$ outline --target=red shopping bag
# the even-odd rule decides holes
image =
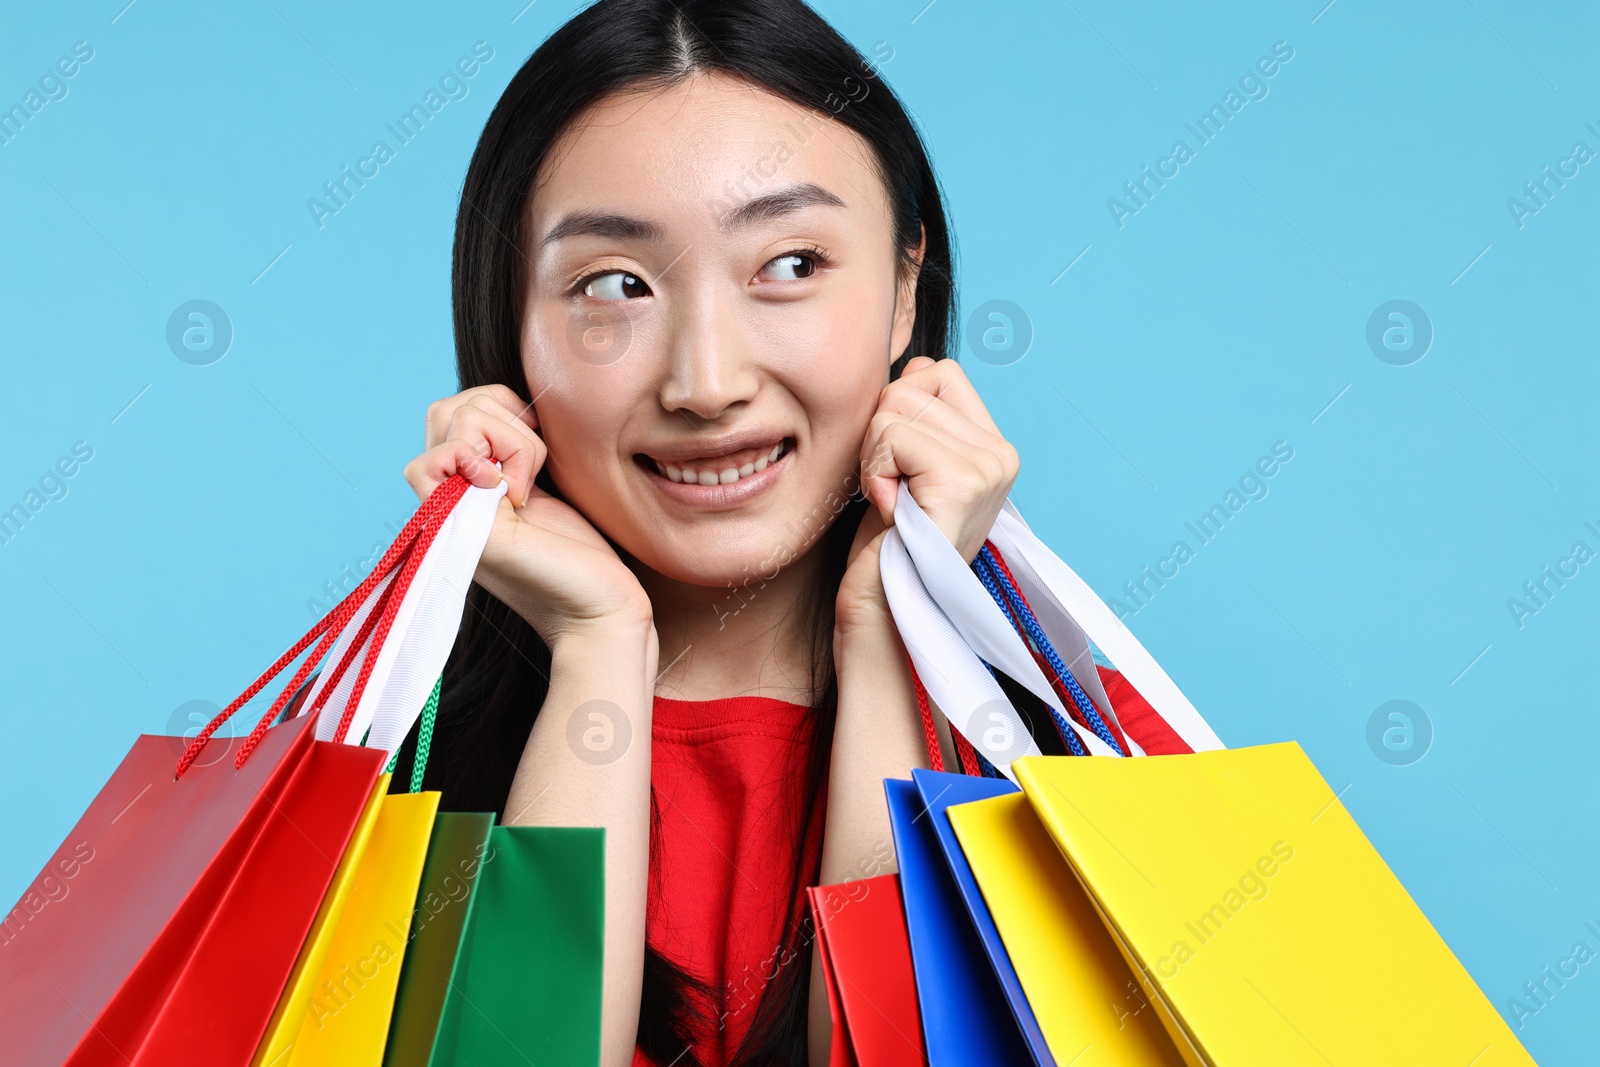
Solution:
[[[909,945],[897,876],[892,874],[843,884],[808,889],[821,955],[834,1031],[829,1067],[893,1067],[927,1063]]]
[[[78,865],[73,878],[60,880],[65,893],[33,916],[0,951],[0,1026],[15,1062],[83,1065],[248,1063],[386,755],[380,751],[314,741],[304,717],[268,730],[259,750],[237,772],[229,759],[191,770],[175,781],[172,737],[141,736],[35,884]]]
[[[318,708],[268,728],[360,606],[389,578],[383,598],[360,626],[379,648],[419,559],[466,484],[455,478],[426,501],[369,578],[189,743],[185,738],[142,735],[15,908],[0,920],[0,1024],[5,1062],[100,1067],[249,1064],[338,863],[387,758],[385,751],[354,746],[313,740]],[[218,727],[315,642],[317,646],[232,759],[197,759]],[[346,726],[373,661],[368,654],[341,723]],[[345,656],[333,672],[342,675],[353,657]]]

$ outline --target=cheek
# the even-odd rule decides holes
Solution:
[[[864,434],[877,407],[879,392],[889,382],[889,324],[886,316],[868,302],[857,300],[822,310],[790,325],[773,345],[770,366],[803,408],[810,430],[812,455],[820,468],[818,473],[836,477],[855,471]]]
[[[524,336],[523,363],[539,422],[539,433],[549,449],[546,468],[567,499],[584,510],[590,505],[601,511],[610,510],[604,502],[615,494],[611,487],[618,481],[617,462],[620,429],[638,409],[641,391],[649,392],[641,379],[646,362],[636,346],[614,360],[595,355],[593,348],[576,355],[569,343],[574,333],[563,315],[532,316]]]
[[[571,501],[576,502],[572,489],[584,495],[583,490],[610,482],[607,466],[613,463],[616,451],[615,422],[609,422],[581,397],[550,391],[538,404],[541,437],[545,440],[548,450],[545,468]]]
[[[581,307],[559,300],[533,300],[527,308],[522,340],[523,368],[533,396],[545,390],[564,392],[593,387],[596,372],[609,376],[616,372],[627,374],[630,363],[636,364],[640,339],[626,313],[594,306]]]

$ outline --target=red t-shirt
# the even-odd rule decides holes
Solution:
[[[707,1067],[723,1066],[746,1034],[767,981],[779,964],[803,804],[805,759],[814,723],[812,708],[771,698],[747,696],[702,701],[656,697],[653,711],[651,776],[659,822],[649,859],[646,938],[658,952],[712,988],[712,1013],[699,1021],[693,1054]],[[820,802],[809,827],[810,848],[820,848],[823,814]],[[655,1067],[643,1051],[635,1051],[634,1067]]]
[[[693,1052],[705,1067],[723,1067],[746,1033],[769,976],[779,964],[802,802],[804,759],[813,724],[811,708],[770,698],[750,696],[691,702],[657,696],[653,709],[651,774],[659,822],[649,860],[646,941],[667,958],[709,984],[714,994],[714,1014],[700,1021]],[[1118,672],[1099,666],[1100,677],[1123,728],[1149,755],[1191,751]],[[820,802],[810,824],[809,848],[819,848],[824,814]],[[665,1067],[636,1050],[633,1067]]]

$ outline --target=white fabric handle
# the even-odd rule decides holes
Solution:
[[[987,661],[1059,712],[1092,755],[1117,755],[1103,740],[1069,716],[1013,624],[960,555],[916,503],[903,479],[898,488],[894,524],[886,536],[879,558],[883,584],[898,629],[932,701],[990,762],[1009,776],[1011,760],[1038,752],[1030,733],[983,663]],[[1108,722],[1117,721],[1094,665],[1088,641],[1092,639],[1159,714],[1195,751],[1224,747],[1210,727],[1115,615],[1074,572],[1034,535],[1008,499],[990,534],[1053,646]],[[1130,737],[1130,749],[1141,753]]]
[[[1009,499],[1004,503],[990,537],[1005,559],[1046,634],[1087,690],[1090,678],[1095,680],[1095,690],[1104,695],[1092,666],[1082,673],[1075,669],[1078,659],[1068,656],[1067,649],[1082,646],[1084,656],[1088,655],[1085,637],[1093,641],[1131,685],[1194,751],[1221,749],[1225,745],[1192,704],[1127,627],[1082,578],[1037,538]]]
[[[504,481],[490,489],[470,486],[445,519],[417,569],[398,608],[345,737],[345,743],[359,745],[366,736],[368,746],[392,752],[403,742],[422,710],[455,641],[470,584],[491,529],[499,499],[507,492]],[[370,635],[367,645],[332,693],[316,725],[317,740],[333,740],[359,673],[361,658],[372,655]],[[392,577],[380,583],[338,637],[305,704],[309,708]]]
[[[890,528],[880,549],[880,566],[884,590],[908,653],[931,700],[989,761],[1010,776],[1010,760],[1040,753],[1031,736],[998,685],[924,587],[896,528]]]
[[[899,483],[894,522],[879,553],[883,585],[899,633],[933,702],[990,762],[1010,777],[1012,760],[1039,752],[1031,733],[983,663],[989,663],[1023,686],[1061,715],[1093,755],[1116,755],[1102,739],[1073,720],[1003,612],[944,535],[917,505],[904,481]]]

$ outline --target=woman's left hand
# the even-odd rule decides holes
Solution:
[[[1018,451],[1003,437],[961,367],[953,360],[919,356],[907,362],[900,377],[882,390],[878,407],[865,436],[861,453],[863,491],[873,506],[863,518],[850,550],[849,563],[836,600],[836,625],[842,632],[861,625],[879,625],[890,618],[879,575],[878,554],[884,533],[892,523],[899,479],[905,475],[914,500],[968,563],[977,556],[1020,470]]]

